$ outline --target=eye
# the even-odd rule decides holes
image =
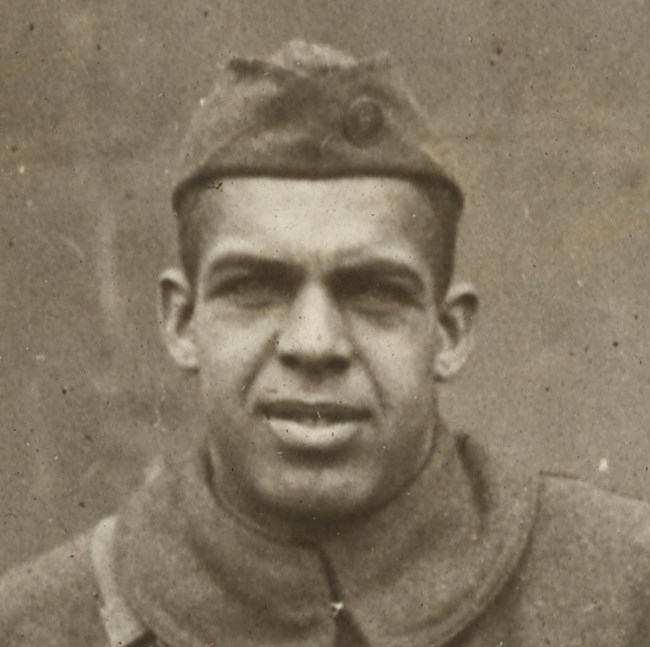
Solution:
[[[240,308],[252,309],[268,307],[284,302],[290,297],[291,287],[283,277],[272,275],[264,275],[256,273],[232,276],[219,280],[211,294],[214,298]]]
[[[398,280],[392,280],[388,278],[366,277],[349,280],[343,285],[343,295],[347,303],[352,307],[362,312],[372,314],[392,314],[407,308],[417,306],[418,300],[412,289],[405,283]]]

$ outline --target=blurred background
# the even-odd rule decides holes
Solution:
[[[650,499],[650,4],[644,0],[620,1],[386,0],[328,1],[307,0],[63,1],[34,0],[0,4],[0,197],[0,571],[82,529],[118,504],[158,454],[179,454],[202,430],[194,413],[192,385],[166,359],[157,330],[156,281],[159,271],[176,258],[174,221],[168,204],[169,176],[178,143],[192,110],[210,89],[216,65],[233,53],[265,54],[294,36],[326,42],[361,56],[388,48],[402,61],[414,90],[433,117],[438,155],[466,189],[467,206],[458,253],[458,278],[475,281],[483,300],[475,360],[444,394],[444,409],[452,425],[557,471],[569,472],[622,493]]]

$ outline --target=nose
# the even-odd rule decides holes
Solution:
[[[342,372],[349,366],[352,354],[352,347],[344,318],[339,308],[324,287],[316,285],[306,285],[301,289],[288,315],[288,319],[277,340],[277,346],[280,359],[285,366],[312,373],[333,372]]]

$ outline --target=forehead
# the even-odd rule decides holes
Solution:
[[[429,240],[434,222],[431,204],[421,189],[407,180],[379,177],[361,177],[317,180],[307,179],[254,177],[225,179],[203,193],[198,206],[202,211],[205,258],[240,247],[248,253],[259,253],[267,256],[315,259],[334,259],[352,254],[368,254],[380,252],[385,255],[397,254],[416,262],[424,262],[430,251]]]

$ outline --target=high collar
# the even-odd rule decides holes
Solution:
[[[440,646],[470,623],[497,594],[519,561],[532,526],[537,494],[537,478],[517,470],[516,464],[501,457],[491,457],[471,442],[454,437],[441,428],[434,451],[422,472],[401,494],[374,515],[342,527],[315,545],[286,543],[253,529],[229,513],[212,493],[208,452],[198,452],[178,470],[168,469],[130,500],[121,515],[116,536],[116,568],[118,581],[135,614],[166,644],[187,647],[216,643],[234,647],[311,645],[332,647],[336,635],[331,603],[340,601],[371,647]]]

